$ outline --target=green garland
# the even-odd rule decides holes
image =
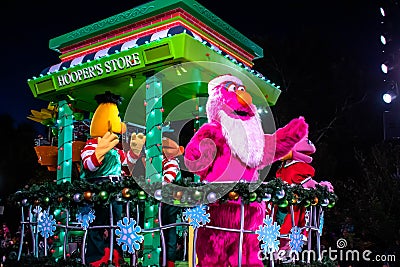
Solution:
[[[123,201],[131,201],[135,203],[145,201],[155,204],[159,202],[155,197],[149,195],[145,192],[154,192],[158,189],[162,189],[162,195],[176,198],[178,204],[185,206],[193,206],[199,203],[208,203],[207,197],[210,192],[215,192],[219,202],[225,202],[229,200],[243,199],[244,203],[268,201],[281,207],[285,207],[289,205],[300,205],[306,207],[310,205],[333,207],[338,199],[336,194],[328,191],[326,187],[317,185],[315,189],[306,189],[299,185],[288,185],[278,178],[274,178],[266,183],[261,184],[256,190],[250,192],[248,183],[240,182],[234,185],[230,192],[223,195],[218,195],[218,192],[225,192],[220,188],[229,186],[229,184],[210,184],[206,187],[202,187],[203,183],[191,183],[191,178],[184,178],[178,183],[173,183],[180,186],[196,188],[193,196],[184,200],[176,197],[179,192],[176,186],[162,185],[162,183],[146,183],[144,178],[136,179],[130,176],[116,183],[106,181],[99,183],[89,183],[84,180],[77,180],[60,184],[52,182],[46,182],[40,185],[34,184],[26,187],[13,194],[8,198],[11,204],[22,206],[37,205],[48,207],[61,209],[74,208],[87,202],[100,205],[108,205],[111,200],[115,199]]]
[[[139,185],[131,176],[121,181],[113,183],[107,180],[99,183],[90,183],[83,179],[59,184],[52,182],[45,182],[39,185],[35,184],[28,186],[10,195],[8,199],[10,203],[21,206],[38,205],[42,205],[59,208],[69,208],[87,202],[95,204],[108,205],[112,199],[118,199],[135,201],[144,200],[157,202],[154,198],[148,198],[144,191],[145,190],[154,190],[157,188],[161,187],[161,183],[157,183],[149,184],[144,182]],[[122,193],[125,188],[124,194]]]

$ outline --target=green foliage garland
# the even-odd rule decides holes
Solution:
[[[155,204],[159,201],[152,196],[148,196],[146,192],[153,192],[158,189],[162,189],[163,196],[167,195],[172,196],[177,193],[175,187],[164,186],[160,183],[146,183],[144,178],[135,179],[132,177],[128,177],[118,182],[113,183],[107,180],[99,183],[90,183],[84,180],[77,180],[60,184],[52,182],[46,182],[40,185],[34,184],[16,192],[9,197],[9,201],[13,204],[21,206],[36,205],[60,209],[73,208],[85,202],[90,202],[94,204],[108,205],[112,199],[118,199],[135,202],[145,200]],[[222,195],[218,195],[221,184],[210,184],[205,190],[202,183],[191,183],[189,178],[184,178],[178,185],[188,187],[188,186],[198,188],[197,197],[190,198],[182,204],[189,206],[193,206],[197,203],[203,203],[207,202],[207,195],[212,191],[216,193],[221,203],[230,200],[241,197],[246,204],[256,201],[270,201],[275,204],[283,207],[291,204],[306,206],[313,205],[333,207],[338,198],[336,194],[328,191],[326,187],[316,185],[316,189],[306,189],[299,185],[289,185],[285,183],[280,179],[274,178],[266,183],[262,183],[256,190],[250,192],[248,183],[240,182],[235,184],[228,194]],[[88,194],[91,197],[83,197]]]

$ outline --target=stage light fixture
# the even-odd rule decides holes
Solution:
[[[388,44],[387,43],[386,39],[384,35],[381,35],[380,38],[382,44],[384,45]]]
[[[388,83],[389,86],[388,89],[382,96],[384,102],[389,104],[390,103],[394,100],[396,99],[399,94],[398,86],[396,81],[392,80],[388,81]]]
[[[394,68],[393,63],[392,65],[389,61],[385,61],[385,62],[381,64],[381,70],[384,74],[388,74],[388,72],[393,70]]]
[[[387,91],[382,97],[384,102],[389,104],[390,103],[395,99],[397,98],[397,94],[395,92],[391,91]]]
[[[385,11],[383,7],[380,7],[380,12],[383,17],[387,16],[386,15]]]
[[[388,72],[388,66],[384,63],[381,64],[381,69],[383,73],[387,74]]]

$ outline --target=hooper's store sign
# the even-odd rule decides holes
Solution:
[[[123,56],[100,63],[87,67],[73,71],[60,75],[56,77],[57,79],[59,88],[84,81],[99,77],[105,74],[108,74],[140,65],[141,61],[139,57],[139,53],[135,53]]]

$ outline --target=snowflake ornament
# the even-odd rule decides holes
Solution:
[[[48,238],[49,236],[53,236],[56,229],[56,221],[53,217],[53,215],[49,215],[47,211],[44,211],[42,215],[38,221],[38,231],[43,237]]]
[[[295,226],[293,227],[292,227],[290,235],[289,233],[290,242],[289,240],[289,245],[292,251],[301,252],[304,244],[303,236],[304,236],[301,232],[301,228],[297,227],[299,226]]]
[[[36,206],[33,210],[33,212],[36,216],[36,220],[39,221],[41,218],[43,214],[42,209],[40,206]]]
[[[323,231],[324,221],[324,213],[322,212],[319,219],[319,230],[318,230],[320,235],[322,235]]]
[[[280,226],[275,222],[272,221],[274,220],[268,216],[270,215],[267,215],[263,221],[263,225],[260,225],[258,230],[254,231],[258,235],[257,240],[262,241],[261,248],[263,250],[264,254],[276,252],[279,248],[279,242],[278,238],[280,235]]]
[[[131,218],[124,217],[123,219],[118,221],[116,225],[120,228],[115,230],[115,234],[120,237],[116,239],[119,246],[120,245],[122,244],[122,249],[123,251],[127,251],[132,254],[136,251],[134,250],[139,250],[140,246],[139,244],[143,241],[144,237],[142,235],[138,235],[141,231],[141,230],[140,226],[137,226],[135,220]]]
[[[310,219],[310,211],[308,210],[306,210],[305,215],[305,225],[309,225]]]
[[[42,208],[40,206],[36,206],[33,210],[34,213],[38,214],[42,213]]]
[[[211,221],[210,220],[209,218],[210,214],[206,213],[206,210],[208,210],[208,206],[202,204],[193,208],[189,208],[184,211],[183,214],[185,220],[189,220],[189,224],[195,229]]]
[[[81,215],[83,214],[81,213],[80,213],[76,215],[77,219],[77,222],[80,223],[83,229],[83,230],[87,230],[88,226],[89,228],[89,223],[92,223],[96,217],[94,214],[95,212],[94,210],[90,210],[88,214]]]

